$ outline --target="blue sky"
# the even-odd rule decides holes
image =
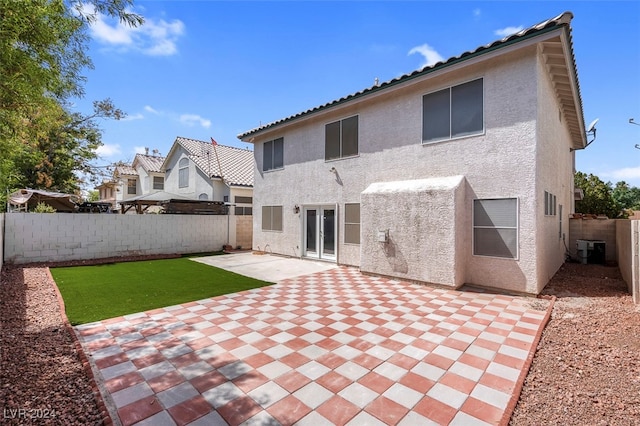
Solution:
[[[297,1],[136,1],[133,11],[145,17],[146,23],[137,29],[124,28],[111,19],[100,19],[91,29],[90,54],[96,69],[87,71],[86,97],[76,102],[77,110],[89,113],[92,101],[109,97],[129,115],[125,121],[101,121],[105,146],[100,149],[101,165],[120,160],[129,161],[146,147],[166,155],[177,135],[206,141],[212,136],[221,144],[251,148],[235,136],[258,126],[325,103],[371,86],[376,78],[384,82],[441,59],[447,59],[567,11],[573,12],[573,39],[586,124],[599,117],[596,142],[577,154],[577,169],[613,182],[623,180],[640,187],[640,148],[640,125],[629,124],[630,117],[640,124],[640,1],[538,1],[534,2],[412,1]]]

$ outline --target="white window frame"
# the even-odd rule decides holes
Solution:
[[[284,222],[283,205],[275,206],[262,206],[262,210],[261,227],[262,231],[275,232],[282,232],[284,227],[283,220]],[[280,221],[280,229],[277,229],[274,225],[274,219],[273,221],[274,213],[278,212],[279,209]],[[269,212],[269,223],[265,228],[265,218],[266,208]]]
[[[344,226],[344,244],[359,245],[361,244],[361,237],[360,233],[361,225],[361,220],[360,203],[345,203],[344,208],[345,213]],[[355,206],[356,204],[358,207],[358,222],[348,222],[348,211],[350,206]],[[348,236],[347,227],[353,227],[357,225],[358,231],[358,238],[357,242],[351,241],[347,241],[347,234]]]
[[[164,190],[164,177],[160,176],[153,176],[152,179],[152,185],[154,190]],[[158,180],[158,183],[156,183],[156,180]]]
[[[422,104],[422,119],[421,136],[422,144],[425,145],[447,141],[479,136],[485,134],[485,106],[484,77],[480,77],[465,81],[463,81],[454,85],[440,88],[436,90],[423,94],[421,98]],[[482,128],[476,132],[453,136],[452,133],[452,108],[451,93],[453,88],[469,83],[474,82],[480,80],[482,83]],[[424,106],[424,99],[425,97],[448,89],[449,93],[449,133],[448,137],[444,137],[425,140],[424,137],[424,128],[425,124],[424,119],[425,115]]]
[[[263,161],[262,170],[265,172],[269,171],[282,170],[284,167],[284,138],[280,137],[263,143]],[[275,157],[276,149],[276,142],[280,142],[282,144],[282,148],[281,153],[282,153],[281,164],[280,166],[276,167]],[[265,157],[267,150],[271,150],[271,163],[267,164]]]
[[[557,196],[548,191],[544,191],[544,216],[557,216]]]
[[[178,165],[178,188],[189,188],[189,161],[186,157],[180,159]]]
[[[127,181],[127,195],[136,195],[137,193],[137,179],[133,178],[128,178]],[[130,184],[133,182],[133,185]],[[133,193],[132,191],[133,189]]]
[[[472,203],[472,255],[480,257],[485,257],[510,260],[519,260],[519,232],[520,228],[519,219],[519,198],[515,197],[494,197],[490,198],[474,199]],[[514,257],[485,254],[476,253],[476,229],[514,229],[516,233],[515,246],[516,252]],[[475,224],[475,217],[476,201],[491,201],[494,200],[515,200],[516,205],[515,208],[515,221],[516,225],[514,227],[504,226],[480,226]]]
[[[325,141],[324,145],[325,157],[325,162],[335,161],[347,158],[351,158],[359,156],[360,152],[359,140],[360,134],[360,123],[359,114],[357,114],[330,122],[325,124]],[[344,155],[343,142],[343,123],[347,120],[353,119],[354,117],[356,120],[357,131],[356,140],[356,144],[357,152],[354,154]],[[339,142],[339,150],[340,152],[338,157],[327,158],[327,127],[335,124],[339,124],[340,128]]]

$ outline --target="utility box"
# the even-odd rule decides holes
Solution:
[[[378,242],[387,243],[388,241],[388,230],[379,230],[377,233],[377,240]]]
[[[606,256],[606,245],[605,241],[599,240],[576,240],[577,248],[577,256],[582,264],[605,264]]]

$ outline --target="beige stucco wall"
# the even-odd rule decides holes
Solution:
[[[640,303],[640,220],[616,220],[616,238],[617,242],[616,249],[616,253],[620,270],[623,278],[627,284],[629,292],[631,293],[635,304]]]
[[[464,267],[460,257],[464,257],[465,248],[463,227],[465,179],[461,175],[452,177],[424,179],[408,181],[373,183],[361,194],[361,259],[360,268],[363,272],[396,277],[455,287],[464,285]],[[379,232],[385,233],[387,237],[385,242],[378,241]]]
[[[536,263],[539,219],[538,193],[545,190],[536,186],[538,153],[546,146],[538,146],[535,139],[549,136],[537,126],[539,66],[536,47],[530,46],[483,62],[469,63],[463,68],[433,74],[398,87],[390,92],[384,92],[331,109],[321,115],[313,115],[300,122],[290,124],[284,130],[276,128],[263,133],[254,141],[256,163],[254,197],[254,248],[292,256],[302,256],[302,215],[294,213],[294,206],[333,204],[338,206],[338,263],[361,266],[361,247],[343,243],[344,203],[361,202],[361,193],[372,183],[462,175],[466,180],[463,205],[464,216],[458,218],[462,242],[455,265],[447,265],[457,271],[459,261],[465,267],[456,277],[468,283],[536,294],[546,284]],[[422,96],[427,93],[480,77],[484,78],[485,134],[430,144],[422,144]],[[475,256],[472,252],[472,226],[471,215],[473,200],[480,198],[515,198],[519,199],[519,251],[517,260]],[[325,162],[324,157],[324,124],[356,114],[359,116],[359,153],[357,157]],[[262,172],[262,142],[284,136],[284,170]],[[283,232],[261,231],[261,205],[283,205]],[[565,155],[550,158],[549,170],[561,168],[554,163],[567,160]],[[564,144],[563,139],[553,137],[548,144]],[[555,257],[552,266],[543,267],[544,272],[555,267]],[[552,96],[545,88],[542,96]],[[415,229],[407,228],[403,232],[412,233]],[[329,172],[333,166],[337,173]],[[404,225],[398,221],[396,227]]]
[[[536,248],[537,266],[536,272],[538,285],[534,292],[538,293],[562,265],[565,259],[565,243],[569,246],[569,216],[573,211],[573,177],[574,151],[570,150],[570,136],[558,102],[543,58],[538,55],[537,68],[537,100],[536,151],[535,155],[537,165],[535,179],[534,197],[536,214],[536,233],[532,241]],[[545,215],[545,191],[555,195],[557,200],[555,215]],[[560,217],[560,204],[562,208],[562,217]]]
[[[5,261],[9,263],[19,263],[76,260],[134,255],[186,253],[207,252],[221,249],[227,238],[227,216],[195,215],[134,215],[88,214],[61,214],[12,213],[5,216]]]

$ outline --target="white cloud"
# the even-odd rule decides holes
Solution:
[[[519,32],[523,30],[525,28],[522,26],[518,26],[516,27],[511,26],[500,29],[494,31],[494,34],[503,38],[514,34]]]
[[[143,146],[135,146],[134,148],[134,152],[137,154],[145,154],[146,150],[147,149]]]
[[[130,27],[110,17],[97,13],[95,21],[90,24],[91,35],[100,43],[122,52],[134,51],[151,56],[169,56],[178,53],[177,41],[185,33],[185,27],[183,22],[179,20],[168,21],[146,17],[144,23],[137,27]],[[91,5],[83,5],[84,12],[93,12]]]
[[[98,147],[96,151],[99,156],[104,157],[111,157],[122,154],[121,153],[120,144],[103,144],[102,146]]]
[[[195,114],[182,114],[179,118],[180,122],[190,127],[198,124],[205,128],[209,128],[211,125],[211,121],[200,116]]]
[[[640,166],[636,167],[631,167],[623,168],[611,171],[612,172],[603,173],[603,176],[608,177],[612,177],[618,180],[623,180],[640,179]]]
[[[152,107],[148,105],[144,106],[144,108],[145,112],[146,111],[157,115],[161,113],[160,112],[156,110]]]
[[[481,16],[481,9],[477,8],[473,10],[473,14],[476,18]]]
[[[138,113],[133,115],[127,115],[124,119],[123,117],[122,121],[132,121],[144,119],[144,115],[140,114],[142,113]]]
[[[437,51],[427,44],[422,44],[424,45],[417,46],[411,49],[408,53],[408,55],[413,55],[411,54],[417,53],[423,56],[425,60],[421,66],[422,68],[436,64],[437,62],[444,61],[444,59]]]

